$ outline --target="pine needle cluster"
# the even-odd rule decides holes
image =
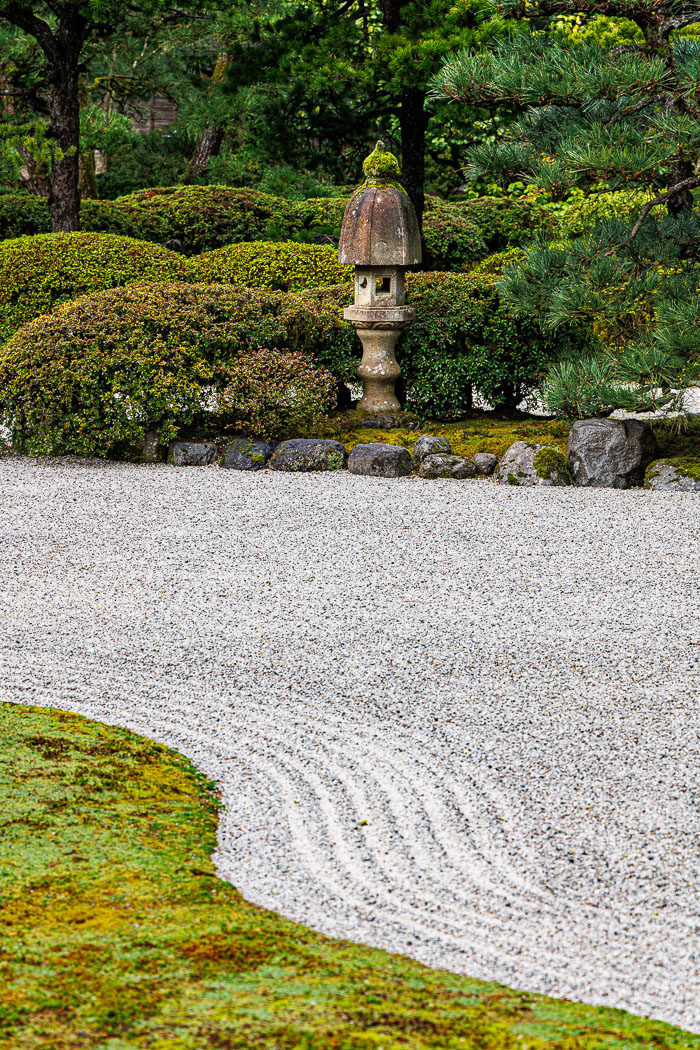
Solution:
[[[432,85],[435,95],[473,106],[513,108],[517,116],[504,135],[475,146],[468,158],[467,175],[474,178],[487,174],[505,185],[518,178],[560,199],[576,188],[591,194],[610,189],[643,189],[647,196],[636,214],[626,221],[606,221],[577,239],[569,238],[554,244],[541,240],[532,246],[521,266],[506,269],[501,290],[519,311],[536,315],[550,328],[573,322],[594,342],[595,352],[555,365],[544,387],[550,408],[568,415],[606,414],[615,409],[682,411],[687,390],[700,379],[700,269],[700,216],[695,205],[700,186],[700,6],[684,0],[519,0],[508,3],[489,0],[493,13],[510,19],[511,32],[488,53],[462,52],[447,63]],[[603,32],[614,23],[617,33]]]

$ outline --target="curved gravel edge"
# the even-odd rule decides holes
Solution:
[[[11,458],[0,463],[3,592],[0,598],[3,699],[61,707],[139,731],[180,750],[222,785],[224,802],[216,863],[247,898],[325,932],[399,951],[434,965],[552,995],[622,1007],[700,1032],[698,953],[698,693],[700,646],[697,576],[700,505],[693,494],[509,489],[484,482],[387,481],[346,475],[291,476]]]

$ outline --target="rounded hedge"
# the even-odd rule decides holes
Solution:
[[[159,281],[186,280],[190,274],[189,263],[175,253],[153,244],[109,234],[79,233],[58,233],[19,238],[0,243],[0,344],[23,325],[34,318],[51,311],[58,305],[88,293],[144,280]]]
[[[120,221],[139,231],[139,237],[164,243],[174,240],[178,241],[185,255],[195,255],[230,244],[260,240],[265,241],[331,239],[339,232],[346,201],[332,198],[304,201],[291,201],[254,190],[219,186],[181,186],[151,189],[128,195],[111,202],[99,202],[103,213],[98,217],[86,217],[86,222],[95,222],[94,228],[110,229],[110,223]]]
[[[328,245],[313,245],[290,242],[252,242],[231,245],[203,255],[191,262],[198,280],[209,283],[225,283],[260,288],[267,288],[289,291],[338,284],[352,278],[353,271],[352,267],[339,264],[337,249]]]
[[[402,333],[397,348],[407,409],[434,420],[462,419],[471,409],[477,392],[497,407],[513,408],[537,387],[551,361],[572,350],[573,336],[565,325],[554,333],[544,332],[534,320],[518,317],[500,297],[494,276],[433,272],[407,274],[407,303],[416,309],[416,318]],[[344,381],[352,379],[362,350],[357,339],[349,336],[344,324],[316,349],[317,360]],[[334,305],[338,318],[342,317],[342,309],[352,301],[353,287],[347,285],[298,293],[313,308],[327,312]]]
[[[298,296],[219,285],[165,283],[136,284],[91,295],[67,304],[21,328],[0,350],[0,417],[12,432],[14,449],[31,454],[75,454],[85,456],[132,455],[152,430],[163,444],[176,437],[182,426],[207,420],[214,394],[230,385],[234,363],[244,352],[262,347],[303,351],[337,339],[340,322],[336,311],[306,304]]]

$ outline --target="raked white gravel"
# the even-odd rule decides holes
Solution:
[[[700,1031],[699,799],[700,651],[700,497],[692,494],[508,488],[486,481],[383,480],[339,474],[309,476],[11,458],[0,462],[1,531],[1,699],[59,707],[134,729],[183,751],[221,785],[225,804],[217,857],[220,872],[252,900],[322,931],[410,954],[426,963],[552,995],[623,1007]]]

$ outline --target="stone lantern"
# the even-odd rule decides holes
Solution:
[[[399,412],[401,407],[393,389],[401,371],[395,357],[395,348],[400,332],[415,318],[415,311],[405,305],[405,269],[421,262],[421,237],[416,215],[412,203],[399,183],[400,173],[396,158],[385,150],[381,140],[364,162],[365,183],[354,193],[346,208],[339,241],[339,262],[355,266],[354,305],[345,309],[344,316],[357,330],[363,347],[363,357],[356,374],[363,382],[364,392],[358,408],[369,413]]]

